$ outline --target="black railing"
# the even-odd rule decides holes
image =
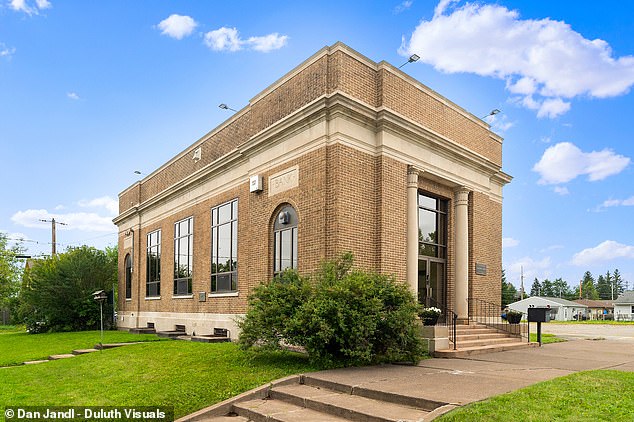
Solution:
[[[518,323],[510,323],[509,321],[502,318],[503,311],[501,310],[500,305],[491,303],[477,298],[469,298],[469,320],[506,333],[514,336],[521,337],[527,336],[527,324],[518,321]]]
[[[445,305],[438,302],[431,298],[426,298],[424,302],[424,307],[435,307],[440,309],[441,313],[435,325],[447,326],[448,332],[449,342],[453,344],[451,346],[455,351],[457,347],[456,330],[457,314]]]

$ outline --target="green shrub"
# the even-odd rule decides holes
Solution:
[[[353,261],[352,254],[345,254],[337,261],[324,263],[321,269],[310,278],[301,276],[294,272],[285,272],[270,282],[255,289],[246,317],[240,324],[242,329],[240,341],[243,348],[261,345],[270,348],[280,347],[281,342],[304,347],[308,353],[311,361],[323,367],[361,365],[393,361],[417,361],[422,355],[422,345],[415,328],[418,306],[406,285],[397,282],[391,277],[351,269]]]

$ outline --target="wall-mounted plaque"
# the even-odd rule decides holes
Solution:
[[[476,263],[475,267],[475,271],[476,275],[483,275],[483,276],[487,274],[487,265],[482,263]]]

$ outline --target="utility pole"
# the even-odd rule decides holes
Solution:
[[[520,285],[521,300],[525,299],[524,298],[524,281],[523,266],[521,266],[521,287]]]
[[[40,221],[45,222],[50,222],[52,227],[52,256],[56,256],[56,224],[64,225],[68,225],[65,223],[56,221],[55,218],[53,218],[50,220],[41,219]]]

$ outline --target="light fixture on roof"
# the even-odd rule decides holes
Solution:
[[[412,54],[409,58],[407,62],[403,63],[400,67],[399,65],[399,69],[406,65],[406,64],[418,61],[421,58],[416,54]]]
[[[218,107],[225,110],[230,110],[235,112],[238,111],[230,107],[226,104],[225,103],[221,103]]]
[[[484,119],[490,116],[493,116],[498,114],[502,111],[498,109],[493,109],[490,113],[482,117],[482,119]]]
[[[141,171],[137,170],[136,171],[135,169],[134,174],[140,175],[143,173]]]

